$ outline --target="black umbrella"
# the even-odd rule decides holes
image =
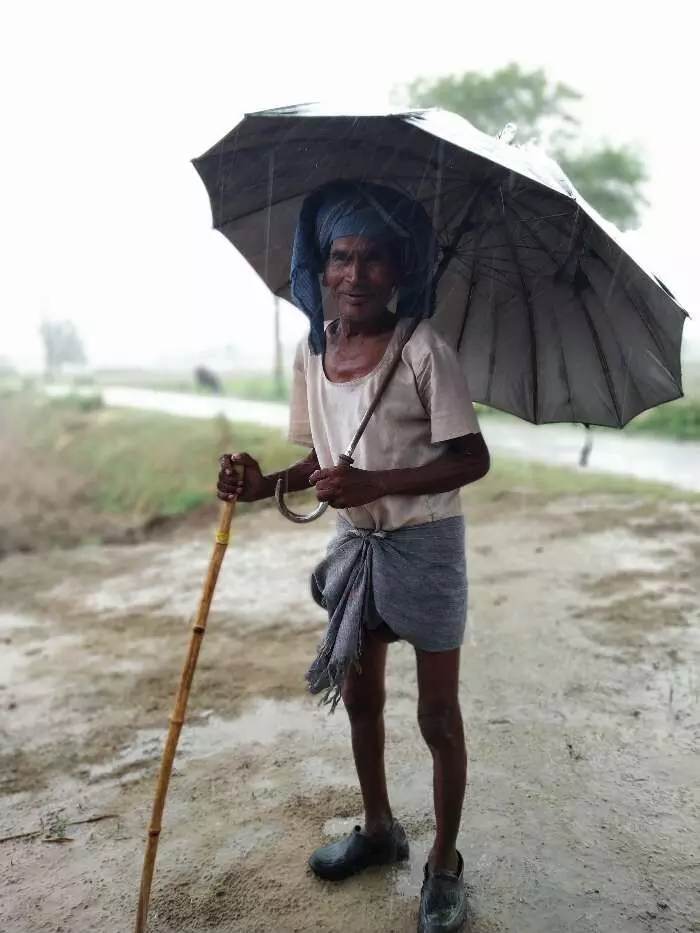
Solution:
[[[687,315],[667,288],[623,247],[620,233],[585,202],[556,163],[534,146],[518,147],[486,135],[461,118],[442,109],[378,114],[347,114],[304,105],[249,114],[217,144],[193,162],[209,193],[214,225],[231,241],[276,295],[288,297],[291,248],[299,209],[308,192],[338,177],[392,185],[424,203],[440,240],[435,324],[460,352],[474,400],[535,423],[564,422],[621,428],[641,412],[682,396],[680,352],[683,325]]]

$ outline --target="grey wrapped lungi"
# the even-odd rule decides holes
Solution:
[[[328,628],[315,660],[305,675],[310,693],[324,693],[323,701],[335,709],[344,680],[351,665],[361,658],[363,627],[373,630],[384,622],[395,635],[421,650],[435,652],[452,650],[461,646],[465,634],[467,591],[464,518],[459,516],[388,531],[361,530],[339,517],[336,536],[330,542],[326,557],[313,571],[311,582],[313,599],[329,613]]]

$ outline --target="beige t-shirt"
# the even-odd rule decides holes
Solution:
[[[366,470],[384,470],[421,467],[444,455],[449,440],[480,431],[464,372],[454,351],[427,321],[422,321],[403,349],[401,362],[396,370],[355,451],[353,466]],[[332,383],[325,375],[322,355],[311,354],[306,339],[299,343],[294,364],[289,437],[291,442],[314,448],[321,467],[328,468],[337,464],[339,455],[345,452],[387,368],[393,359],[408,322],[399,321],[379,366],[365,376],[348,382]],[[459,490],[433,495],[407,496],[386,496],[364,506],[341,510],[340,514],[358,528],[390,530],[409,525],[426,523],[462,514]]]

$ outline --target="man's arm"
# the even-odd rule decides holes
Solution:
[[[478,433],[464,436],[449,442],[445,454],[433,462],[420,467],[379,471],[375,474],[378,485],[382,490],[381,495],[427,495],[444,493],[463,487],[479,480],[488,473],[490,466],[490,454],[482,435]]]
[[[490,467],[490,455],[482,434],[474,433],[450,441],[445,454],[429,464],[420,467],[379,471],[368,471],[340,466],[332,469],[319,470],[311,475],[310,482],[315,486],[319,501],[327,501],[335,508],[358,507],[388,495],[424,495],[437,494],[454,490],[475,482],[487,474]]]

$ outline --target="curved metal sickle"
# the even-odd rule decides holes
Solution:
[[[282,515],[292,522],[302,524],[311,522],[321,517],[327,509],[329,504],[328,502],[322,502],[310,513],[305,515],[294,512],[288,508],[284,500],[284,494],[282,489],[283,483],[281,476],[277,482],[275,489],[275,499],[279,510]]]

